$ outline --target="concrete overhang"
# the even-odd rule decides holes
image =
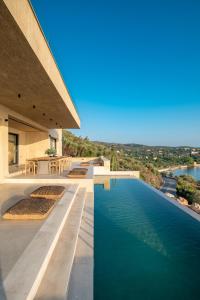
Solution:
[[[42,31],[36,16],[29,1],[27,0],[0,0],[0,94],[0,104],[1,104],[13,110],[47,128],[80,128],[80,119],[62,78],[47,42]]]

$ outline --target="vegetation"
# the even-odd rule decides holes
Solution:
[[[193,166],[194,162],[200,163],[200,148],[195,148],[184,146],[186,147],[180,147],[150,146],[134,144],[118,144],[102,143],[108,146],[114,145],[115,149],[119,151],[123,151],[128,157],[132,157],[144,163],[150,163],[154,165],[157,169],[161,169],[171,167],[182,165]],[[95,142],[98,143],[100,142]]]
[[[109,159],[110,159],[111,163],[111,170],[136,170],[140,171],[141,178],[148,183],[152,185],[158,189],[162,183],[162,178],[160,174],[156,169],[152,163],[146,162],[142,162],[132,156],[127,155],[126,150],[120,150],[119,152],[117,145],[95,142],[90,141],[86,136],[86,138],[78,137],[74,135],[69,131],[63,130],[63,155],[69,155],[73,157],[95,157],[104,156]]]
[[[197,189],[194,194],[193,197],[193,202],[196,203],[200,204],[200,190]]]
[[[50,148],[46,150],[45,153],[46,154],[50,156],[50,155],[54,155],[52,156],[56,155],[56,149],[54,148]]]
[[[177,177],[177,188],[176,186],[177,195],[183,197],[188,200],[189,204],[195,203],[199,203],[200,205],[200,192],[198,183],[192,176],[186,175],[180,175],[182,176]]]

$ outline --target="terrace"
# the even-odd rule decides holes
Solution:
[[[28,198],[33,191],[42,186],[53,186],[57,185],[65,187],[66,191],[64,195],[56,204],[49,216],[42,220],[5,220],[1,217],[0,220],[1,231],[0,236],[2,242],[0,248],[0,268],[1,272],[0,285],[0,299],[19,299],[47,297],[49,295],[54,298],[65,299],[72,272],[72,265],[79,273],[82,284],[87,285],[87,290],[84,285],[81,290],[76,288],[71,293],[83,292],[88,290],[88,299],[92,298],[93,283],[93,228],[86,223],[86,220],[93,224],[93,181],[92,166],[88,167],[88,172],[85,178],[67,178],[70,169],[80,166],[80,161],[74,161],[63,170],[61,174],[46,174],[42,175],[24,174],[20,174],[5,178],[0,187],[1,196],[0,211],[2,217],[8,209],[19,202],[21,199]],[[87,261],[84,265],[84,270],[80,273],[79,269],[82,269],[82,264],[74,264],[74,256],[77,259],[82,256],[82,251],[87,258]],[[76,287],[77,275],[73,280],[71,279],[70,287]],[[52,281],[51,288],[45,288],[49,281]],[[86,278],[84,275],[86,270],[90,275]],[[65,249],[65,251],[60,252],[60,249]],[[67,256],[63,254],[67,252]],[[63,268],[60,268],[61,263]]]
[[[94,176],[94,170],[100,169],[99,174],[102,174],[103,167],[107,176],[109,172],[109,160],[102,158],[68,158],[68,163],[64,168],[60,174],[20,174],[7,177],[0,186],[1,197],[0,210],[2,216],[11,207],[17,203],[22,199],[27,198],[33,191],[39,187],[49,185],[53,186],[57,185],[66,187],[66,192],[63,198],[57,203],[52,212],[47,219],[41,220],[26,220],[22,221],[12,220],[0,220],[0,224],[3,229],[1,232],[1,237],[4,242],[0,248],[1,252],[0,260],[5,261],[1,265],[1,277],[2,291],[11,299],[16,299],[16,293],[12,295],[12,290],[16,285],[19,299],[22,299],[22,294],[26,293],[30,298],[35,297],[39,299],[45,296],[62,297],[58,299],[65,299],[68,287],[69,289],[68,299],[73,299],[81,294],[86,293],[86,299],[92,299],[93,291],[93,220],[94,182],[104,182],[105,186],[109,189],[109,180],[101,177],[103,176]],[[88,169],[85,178],[68,178],[69,171],[78,168]],[[44,237],[41,233],[44,230],[50,232],[50,236],[46,240],[45,245],[42,241]],[[25,264],[33,260],[35,265],[31,265],[24,273]],[[39,261],[35,256],[35,248],[38,248],[37,253],[45,259]],[[52,282],[52,289],[47,289],[47,283]],[[61,248],[66,250],[67,256],[60,252]],[[84,255],[84,265],[78,260]],[[66,267],[61,270],[60,267],[61,263]],[[17,274],[21,274],[20,281]],[[88,277],[84,276],[87,271]],[[126,174],[130,178],[131,174]],[[34,272],[35,276],[30,275]],[[115,173],[111,172],[110,176]]]
[[[1,225],[0,237],[2,242],[0,246],[0,267],[1,271],[0,290],[0,299],[32,299],[41,293],[44,295],[43,288],[49,281],[48,277],[51,273],[51,279],[54,283],[55,290],[50,294],[53,298],[62,294],[66,296],[69,280],[78,239],[78,235],[80,235],[80,226],[84,229],[84,223],[81,216],[83,215],[91,220],[91,215],[87,216],[87,210],[93,200],[93,195],[88,183],[83,186],[79,183],[66,183],[61,185],[67,189],[64,195],[56,204],[48,218],[41,220],[6,220],[0,219],[0,227]],[[2,197],[1,206],[1,215],[14,203],[18,203],[19,200],[29,196],[32,191],[41,186],[41,184],[26,184],[2,184],[0,187]],[[90,229],[90,236],[85,236],[85,241],[81,247],[87,252],[88,262],[86,268],[92,268],[93,259],[91,249],[87,250],[87,244],[93,234],[92,229]],[[88,286],[92,281],[92,277],[88,277],[86,281]],[[66,250],[67,256],[58,249]],[[53,268],[53,272],[49,272],[49,268]],[[60,268],[61,261],[63,268]],[[94,241],[90,241],[91,245]],[[55,184],[51,183],[51,186]]]

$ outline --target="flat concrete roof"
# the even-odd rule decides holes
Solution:
[[[0,41],[0,84],[1,88],[0,95],[0,104],[4,105],[26,117],[31,119],[39,124],[48,128],[80,128],[80,120],[78,114],[69,94],[61,75],[39,23],[31,5],[28,0],[0,0]]]

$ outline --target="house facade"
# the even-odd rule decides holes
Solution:
[[[0,70],[0,181],[10,175],[24,165],[27,159],[36,157],[45,156],[45,151],[49,148],[55,148],[58,155],[62,155],[62,128],[80,128],[80,120],[73,102],[66,87],[36,16],[28,0],[1,0],[0,3]]]

